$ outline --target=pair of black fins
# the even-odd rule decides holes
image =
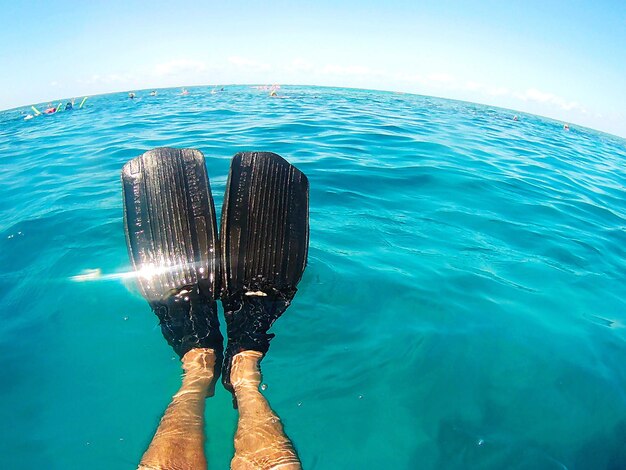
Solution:
[[[220,365],[224,340],[219,330],[216,300],[222,299],[228,336],[222,380],[231,392],[230,369],[233,356],[242,350],[254,350],[266,354],[272,334],[268,334],[268,329],[290,304],[307,263],[309,232],[309,184],[305,175],[277,154],[265,152],[246,152],[235,155],[232,160],[222,212],[220,234],[218,238],[216,214],[204,158],[201,152],[191,149],[156,148],[130,161],[122,169],[124,217],[129,255],[136,271],[141,292],[159,318],[163,334],[180,358],[190,349],[198,347],[215,349]]]

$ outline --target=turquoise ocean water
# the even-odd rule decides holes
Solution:
[[[134,102],[124,93],[89,98],[83,109],[24,121],[18,109],[0,113],[0,375],[0,467],[7,469],[131,469],[137,465],[167,404],[180,385],[180,365],[162,337],[154,315],[131,282],[112,275],[130,271],[123,230],[120,170],[126,161],[156,146],[194,147],[205,154],[219,217],[231,155],[244,150],[275,151],[307,173],[311,187],[311,229],[309,263],[293,305],[274,327],[276,337],[263,364],[265,394],[280,416],[307,469],[511,469],[626,469],[626,140],[576,127],[566,133],[560,123],[511,111],[427,97],[343,89],[283,87],[280,100],[248,87],[229,87],[214,95],[209,88],[191,88],[187,97],[179,89],[161,90],[155,98],[142,91]],[[226,391],[218,387],[217,396],[207,401],[207,449],[210,469],[228,469],[237,417]],[[101,280],[77,283],[72,277],[98,268]]]

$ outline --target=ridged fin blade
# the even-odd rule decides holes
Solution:
[[[130,258],[137,273],[137,278],[143,295],[149,302],[161,299],[180,287],[198,284],[204,293],[214,298],[218,295],[220,275],[219,250],[215,210],[209,184],[208,176],[202,153],[192,149],[157,148],[131,160],[123,167],[122,176],[124,211],[127,244]]]

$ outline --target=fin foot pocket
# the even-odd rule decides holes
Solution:
[[[151,306],[159,319],[161,330],[168,343],[181,358],[192,348],[210,348],[215,350],[221,362],[221,351],[223,347],[223,338],[219,330],[219,322],[217,314],[217,303],[200,292],[198,286],[188,286],[176,294],[171,295],[163,300],[152,302]]]

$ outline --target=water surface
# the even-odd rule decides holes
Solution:
[[[193,147],[204,152],[219,216],[231,155],[244,149],[279,152],[308,175],[311,186],[311,230],[309,264],[292,307],[274,326],[276,337],[263,364],[266,394],[300,453],[305,469],[451,468],[597,469],[626,467],[626,285],[624,281],[626,246],[626,141],[575,126],[567,133],[560,123],[540,118],[485,106],[412,95],[327,88],[282,88],[280,100],[248,87],[230,87],[213,95],[210,88],[192,88],[186,97],[177,89],[161,90],[155,98],[142,91],[134,101],[121,94],[89,97],[83,109],[24,121],[19,109],[0,113],[0,369],[2,373],[0,463],[3,468],[92,469],[130,469],[136,467],[167,404],[180,384],[180,364],[161,336],[156,318],[131,282],[109,277],[96,282],[75,282],[72,277],[94,268],[106,275],[130,271],[123,232],[120,169],[126,161],[156,146]],[[228,469],[237,416],[222,388],[207,403],[207,450],[211,469]]]

